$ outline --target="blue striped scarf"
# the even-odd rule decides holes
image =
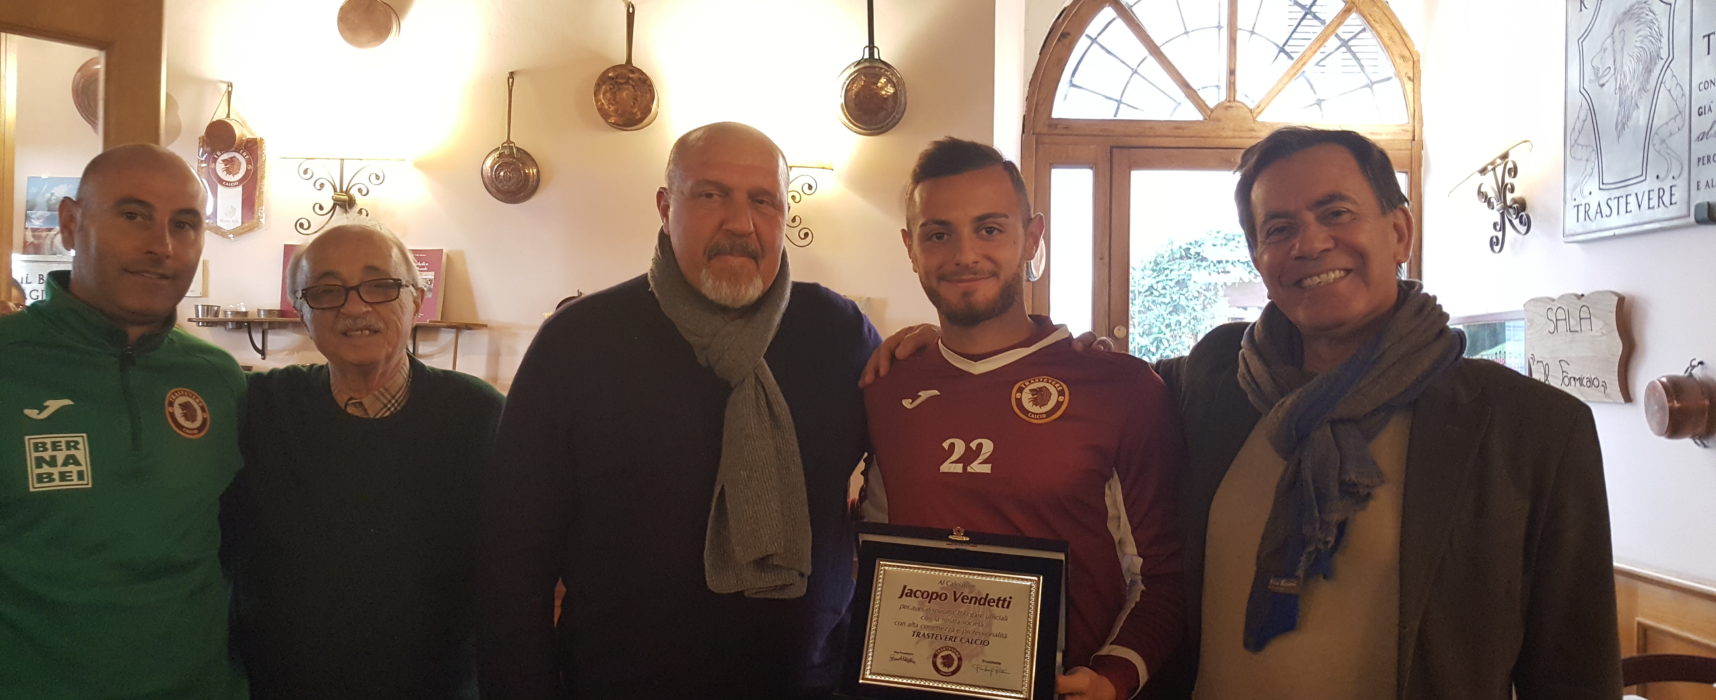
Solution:
[[[1464,334],[1447,326],[1448,317],[1432,295],[1424,293],[1420,281],[1401,281],[1394,311],[1376,336],[1335,369],[1317,376],[1302,370],[1302,340],[1298,330],[1273,302],[1246,331],[1240,349],[1238,380],[1253,405],[1264,414],[1259,426],[1275,451],[1286,463],[1257,553],[1257,564],[1246,611],[1243,641],[1246,649],[1259,652],[1274,637],[1297,628],[1300,594],[1315,576],[1332,577],[1332,557],[1339,548],[1349,519],[1364,509],[1384,478],[1368,447],[1396,409],[1411,404],[1434,377],[1457,361],[1466,347]]]

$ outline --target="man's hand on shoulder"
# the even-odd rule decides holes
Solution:
[[[859,384],[861,388],[866,387],[887,374],[895,360],[906,358],[937,342],[941,336],[939,327],[932,324],[919,324],[901,329],[888,337],[874,350],[866,365]]]
[[[0,317],[15,313],[23,310],[24,306],[10,301],[0,301]]]
[[[1073,339],[1072,346],[1075,351],[1093,350],[1107,352],[1119,351],[1113,339],[1106,336],[1098,336],[1092,332],[1088,331]]]
[[[1081,666],[1072,669],[1067,673],[1057,677],[1055,691],[1058,697],[1081,700],[1116,700],[1117,692],[1112,683],[1105,677],[1088,667]]]

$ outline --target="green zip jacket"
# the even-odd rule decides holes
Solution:
[[[234,360],[223,351],[176,328],[149,334],[128,345],[124,330],[67,292],[67,272],[50,274],[47,298],[0,320],[0,698],[245,698],[245,680],[227,649],[228,597],[218,560],[220,496],[242,464],[237,435],[246,382]]]

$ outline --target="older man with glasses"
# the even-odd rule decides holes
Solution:
[[[251,376],[244,445],[247,466],[226,497],[227,548],[237,593],[235,630],[257,697],[475,697],[474,658],[470,639],[479,466],[491,443],[503,400],[499,393],[476,377],[426,366],[406,353],[410,332],[424,294],[411,252],[394,236],[369,226],[348,225],[332,228],[298,251],[287,267],[288,291],[326,365],[295,365]]]

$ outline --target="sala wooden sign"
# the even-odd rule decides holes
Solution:
[[[1565,294],[1558,297],[1539,297],[1528,300],[1525,305],[1525,349],[1531,377],[1589,402],[1630,402],[1625,377],[1625,361],[1631,347],[1622,315],[1623,296],[1613,291],[1597,291],[1586,294]]]

